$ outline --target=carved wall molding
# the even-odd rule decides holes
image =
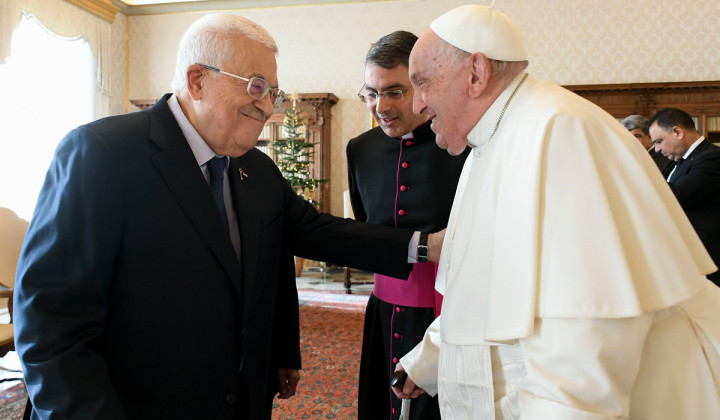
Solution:
[[[720,134],[709,121],[720,118],[720,81],[694,81],[690,82],[670,82],[648,83],[580,85],[569,85],[564,87],[596,104],[618,119],[631,115],[638,114],[650,118],[659,110],[668,107],[678,108],[684,110],[697,119],[697,129],[702,135],[715,141],[720,138]]]
[[[659,110],[666,107],[673,107],[680,108],[693,115],[705,114],[712,115],[720,115],[720,81],[699,81],[693,82],[638,83],[626,84],[567,85],[566,88],[595,103],[617,118],[622,118],[629,115],[638,114],[650,117]]]
[[[67,2],[79,7],[84,10],[113,24],[116,15],[121,9],[110,0],[64,0]]]

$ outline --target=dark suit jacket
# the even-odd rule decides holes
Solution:
[[[672,190],[716,265],[720,266],[720,148],[707,140],[703,140],[683,162],[678,165],[669,184]],[[720,272],[707,276],[720,286]]]
[[[297,196],[269,157],[255,149],[230,162],[228,176],[240,227],[241,262],[237,257],[207,184],[189,146],[167,104],[167,95],[150,110],[98,120],[73,131],[61,142],[49,170],[29,228],[17,271],[14,318],[17,347],[24,369],[28,390],[37,413],[57,419],[259,419],[265,416],[270,366],[299,364],[297,336],[297,295],[289,276],[279,274],[282,256],[290,253],[399,277],[408,276],[407,247],[412,231],[368,225],[323,214]],[[248,176],[240,179],[239,168]]]

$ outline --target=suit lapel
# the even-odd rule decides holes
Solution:
[[[161,149],[152,158],[153,163],[179,205],[198,231],[207,245],[223,267],[235,286],[239,298],[241,294],[241,274],[240,267],[226,228],[223,224],[209,189],[195,158],[168,106],[166,95],[150,112],[150,139]]]
[[[679,164],[676,169],[676,173],[673,177],[673,181],[675,181],[681,177],[688,174],[692,168],[695,160],[700,154],[708,148],[711,144],[706,138],[697,145],[697,146],[684,161]]]

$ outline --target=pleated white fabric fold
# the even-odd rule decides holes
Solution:
[[[492,378],[492,366],[489,346],[458,346],[446,344],[440,348],[438,382],[438,396],[441,415],[444,420],[495,420],[494,397]]]

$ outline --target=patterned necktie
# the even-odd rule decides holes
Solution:
[[[223,183],[227,157],[213,157],[207,164],[210,176],[210,181],[209,185],[217,206],[220,212],[222,219],[226,226],[228,226],[228,221],[223,196]]]

